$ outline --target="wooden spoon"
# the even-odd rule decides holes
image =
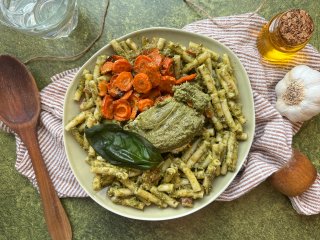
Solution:
[[[22,63],[15,58],[7,55],[2,55],[0,58],[0,90],[1,88],[0,101],[1,105],[0,110],[0,118],[7,126],[18,134],[26,146],[30,155],[38,184],[43,206],[45,218],[47,223],[49,232],[52,239],[67,240],[72,238],[72,233],[70,223],[63,207],[56,193],[41,154],[37,137],[37,126],[40,113],[40,96],[34,78]]]

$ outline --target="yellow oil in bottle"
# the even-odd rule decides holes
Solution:
[[[270,61],[277,61],[277,62],[290,59],[294,57],[295,53],[305,47],[305,46],[309,41],[314,28],[312,20],[310,16],[303,10],[298,10],[296,9],[281,13],[272,18],[267,24],[263,26],[258,36],[257,43],[257,47],[261,55],[266,59]]]

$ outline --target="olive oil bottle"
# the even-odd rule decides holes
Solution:
[[[257,41],[257,46],[260,53],[264,58],[270,61],[280,61],[289,59],[293,57],[295,53],[305,47],[309,41],[314,30],[314,24],[312,19],[306,11],[298,9],[294,9],[279,14],[275,16],[265,25],[264,25],[259,34]]]

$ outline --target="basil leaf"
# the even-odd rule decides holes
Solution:
[[[98,154],[109,162],[114,165],[131,167],[141,169],[149,169],[154,167],[158,165],[163,159],[161,155],[159,150],[152,145],[149,141],[140,135],[136,133],[124,130],[118,125],[109,123],[105,123],[96,125],[90,128],[85,128],[85,134],[87,139],[89,143]]]

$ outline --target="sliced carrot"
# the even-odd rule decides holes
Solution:
[[[117,77],[117,78],[113,80],[112,85],[118,88],[122,91],[129,91],[132,87],[133,77],[131,73],[129,72],[121,72]]]
[[[157,66],[160,67],[162,62],[163,56],[162,54],[161,56],[159,49],[157,48],[153,48],[155,49],[150,49],[149,53],[145,54],[150,57]]]
[[[152,88],[152,84],[150,80],[149,79],[148,75],[144,73],[137,73],[133,79],[133,88],[139,93],[145,93],[149,92]]]
[[[140,96],[141,94],[134,91],[133,92],[129,98],[128,100],[131,106],[131,112],[130,119],[133,120],[135,119],[138,113],[138,103],[141,99]]]
[[[110,91],[108,90],[112,88],[112,84],[110,80],[106,85],[107,89],[107,91]]]
[[[114,119],[121,122],[124,121],[130,120],[126,118],[117,117],[119,116],[114,116]]]
[[[119,55],[111,55],[113,56],[109,56],[106,60],[106,61],[110,61],[113,62],[120,59],[124,59],[124,57]]]
[[[147,74],[151,82],[153,87],[155,87],[159,85],[161,75],[159,71],[159,68],[155,63],[149,56],[143,55],[139,55],[136,59],[134,65],[134,71],[138,73],[142,72]]]
[[[161,76],[160,85],[159,83],[159,88],[161,92],[170,93],[172,93],[172,88],[176,83],[176,79],[174,77],[170,76]]]
[[[138,107],[139,106],[135,105],[132,107],[131,116],[130,114],[130,119],[133,120],[136,118],[138,111]]]
[[[107,81],[105,80],[101,80],[102,81],[99,81],[98,86],[99,94],[98,92],[99,96],[105,96],[107,93]]]
[[[118,75],[116,74],[114,75],[112,75],[112,76],[108,83],[107,84],[107,91],[109,92],[110,89],[113,88],[113,83],[115,79],[116,79]]]
[[[101,74],[105,74],[112,71],[112,70],[114,63],[110,61],[106,61],[101,67],[100,70]]]
[[[151,80],[152,86],[153,88],[159,86],[161,75],[157,67],[151,66],[150,65],[146,67],[143,71],[143,73],[147,74],[149,78],[150,82]]]
[[[157,50],[157,48],[150,48],[148,49],[143,49],[145,50],[141,51],[141,55],[148,55],[152,52]]]
[[[140,98],[141,96],[141,94],[135,91],[133,91],[133,92],[129,99],[131,101],[137,102]]]
[[[114,76],[113,74],[109,82],[112,83],[113,83],[113,82],[118,76],[118,74],[114,74]]]
[[[147,93],[142,95],[141,97],[144,98],[149,98],[153,100],[154,100],[161,95],[161,93],[159,87],[156,87],[152,89]]]
[[[170,68],[171,67],[173,63],[173,59],[169,57],[165,57],[162,62],[162,67],[166,69]]]
[[[113,62],[114,61],[121,59],[126,59],[122,56],[118,55],[112,55]]]
[[[132,94],[133,92],[133,90],[130,90],[126,92],[121,98],[121,99],[128,100]]]
[[[140,112],[142,112],[148,109],[154,105],[154,101],[151,99],[149,99],[145,98],[147,99],[142,99],[138,101],[138,108]]]
[[[132,69],[132,67],[128,60],[124,59],[118,59],[120,60],[116,60],[113,64],[112,71],[113,73],[130,72]]]
[[[106,94],[102,102],[101,112],[103,117],[107,119],[113,119],[113,98],[111,96],[107,95]]]
[[[129,120],[131,115],[131,108],[130,104],[127,100],[123,99],[119,99],[119,100],[113,102],[113,105],[114,119],[121,121]]]
[[[154,60],[148,56],[144,55],[140,55],[135,59],[134,66],[134,71],[138,73],[140,72],[144,72],[145,69],[149,67],[155,67],[157,68],[156,64],[152,61]]]
[[[196,78],[197,74],[195,73],[193,74],[187,75],[180,78],[176,80],[176,84],[180,84],[186,82],[186,81],[190,81]]]
[[[173,76],[173,59],[169,57],[165,57],[162,62],[161,67],[162,67],[161,72],[162,75],[168,75]]]
[[[114,86],[113,87],[111,83],[109,83],[107,84],[108,94],[114,98],[121,98],[123,96],[123,92],[120,91],[120,89]]]

